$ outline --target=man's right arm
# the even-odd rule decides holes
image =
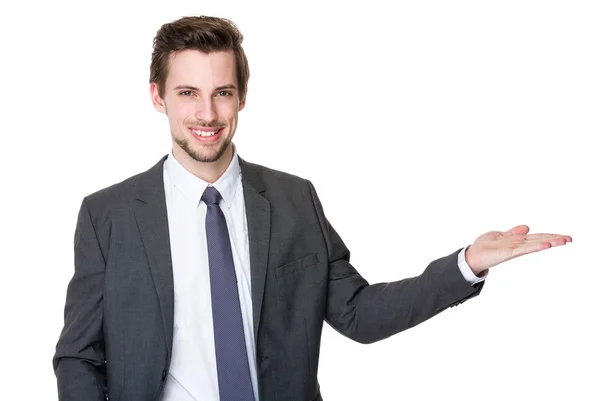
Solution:
[[[64,326],[57,344],[53,364],[57,379],[59,400],[63,401],[76,400],[102,401],[106,399],[106,379],[103,328],[103,293],[105,260],[87,204],[84,198],[79,212],[74,239],[74,253],[75,271],[67,289],[64,320]]]

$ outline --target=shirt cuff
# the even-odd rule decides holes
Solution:
[[[461,250],[458,256],[458,265],[459,269],[467,282],[471,283],[473,285],[485,280],[488,274],[488,270],[483,271],[480,276],[475,275],[470,267],[466,261],[465,254],[470,245]]]

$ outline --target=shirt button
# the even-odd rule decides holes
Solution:
[[[164,381],[166,378],[167,374],[167,370],[165,368],[162,372],[162,380]]]

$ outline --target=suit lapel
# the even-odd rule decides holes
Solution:
[[[268,200],[261,194],[265,191],[265,187],[259,176],[255,165],[246,162],[238,156],[242,173],[242,181],[247,219],[250,256],[251,274],[251,281],[253,316],[254,336],[257,340],[262,307],[265,284],[269,250],[271,221],[270,204]]]
[[[168,156],[164,156],[156,165],[146,172],[140,175],[137,188],[135,216],[149,264],[150,270],[158,296],[164,328],[166,343],[170,359],[172,349],[174,314],[174,289],[172,263],[166,203],[163,176],[163,164]],[[266,279],[269,249],[271,221],[270,202],[261,194],[266,190],[255,165],[246,162],[238,156],[242,173],[242,181],[247,220],[250,257],[254,336],[257,340]]]
[[[158,296],[164,328],[167,349],[170,359],[172,347],[174,310],[174,288],[167,212],[163,176],[163,164],[168,156],[164,156],[156,165],[146,172],[140,175],[137,188],[135,216],[149,264],[150,270]]]

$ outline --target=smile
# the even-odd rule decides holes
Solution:
[[[195,128],[188,128],[192,135],[195,140],[205,144],[215,143],[220,140],[221,135],[224,131],[224,127],[222,128],[210,128],[199,127]]]
[[[206,130],[194,129],[190,129],[192,133],[193,133],[198,136],[205,137],[210,137],[215,135],[220,129],[212,130]]]

